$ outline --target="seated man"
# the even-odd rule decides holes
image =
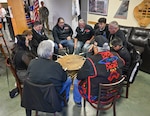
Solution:
[[[66,98],[67,102],[69,100],[69,96],[70,88],[72,81],[70,77],[67,78],[67,74],[66,71],[63,70],[61,65],[58,63],[53,61],[52,58],[53,53],[54,49],[54,42],[50,40],[43,40],[39,45],[37,51],[38,57],[37,59],[33,59],[30,63],[28,67],[28,77],[30,82],[37,84],[41,84],[43,85],[53,83],[56,88],[57,92],[61,94],[64,92],[66,93]]]
[[[109,32],[108,39],[110,44],[111,40],[112,40],[116,37],[120,38],[122,40],[124,47],[127,47],[127,44],[124,32],[119,29],[119,25],[117,21],[113,21],[109,23],[108,28]],[[111,44],[110,46],[112,47]]]
[[[31,42],[31,48],[35,51],[33,52],[37,53],[37,48],[40,42],[44,40],[48,40],[48,38],[44,32],[43,30],[43,26],[41,22],[37,21],[35,22],[34,23],[32,31],[33,35],[33,38]]]
[[[127,48],[124,47],[122,42],[120,38],[114,38],[111,42],[112,47],[114,51],[115,51],[119,54],[121,58],[123,58],[125,62],[125,66],[123,67],[122,74],[124,75],[128,75],[129,68],[131,63],[131,57],[129,51],[128,52]]]
[[[77,34],[74,40],[74,44],[75,54],[79,54],[81,51],[82,48],[82,52],[87,53],[89,48],[90,48],[90,44],[93,39],[94,32],[93,28],[89,25],[87,25],[83,19],[80,19],[79,22],[78,27],[76,29]]]
[[[77,105],[81,106],[81,95],[83,96],[87,96],[85,99],[88,99],[89,103],[91,101],[96,103],[99,90],[99,83],[112,83],[118,81],[122,78],[121,76],[122,74],[121,69],[124,65],[124,62],[117,53],[113,52],[110,52],[110,48],[108,45],[108,41],[104,38],[101,37],[103,36],[97,36],[95,37],[94,48],[94,53],[96,54],[87,59],[82,67],[79,71],[77,75],[77,79],[74,80],[74,88],[73,92],[74,100]],[[80,95],[79,91],[80,90],[86,90]],[[79,86],[78,84],[78,80],[82,80],[79,82]],[[89,94],[91,96],[88,96]],[[87,98],[92,98],[90,99]],[[79,90],[77,89],[79,88]],[[87,87],[89,88],[86,88]]]
[[[58,54],[58,48],[63,49],[63,47],[68,47],[69,49],[69,53],[71,54],[73,53],[73,49],[74,45],[72,38],[73,32],[71,28],[68,24],[65,24],[64,20],[61,16],[60,19],[59,17],[57,23],[54,27],[53,30],[53,34],[55,45],[55,53]]]
[[[108,38],[109,33],[108,29],[108,25],[106,23],[106,18],[99,18],[98,23],[98,27],[95,31],[94,37],[95,36],[101,35],[104,36],[106,38]]]

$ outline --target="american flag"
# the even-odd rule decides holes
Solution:
[[[39,21],[39,1],[38,0],[34,0],[34,21]]]

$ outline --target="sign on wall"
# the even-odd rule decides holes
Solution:
[[[105,15],[106,16],[108,12],[108,4],[109,0],[89,0],[89,13],[96,14]]]
[[[139,22],[138,23],[141,27],[145,27],[150,24],[150,0],[143,0],[139,5],[134,8],[134,15],[135,19]]]
[[[123,0],[121,4],[114,17],[114,18],[127,19],[128,11],[129,4],[129,0]]]

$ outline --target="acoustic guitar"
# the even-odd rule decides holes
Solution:
[[[135,19],[139,22],[138,23],[141,27],[145,27],[150,24],[150,0],[143,0],[139,5],[135,7],[133,12],[134,14]]]

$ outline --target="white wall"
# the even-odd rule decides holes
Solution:
[[[63,17],[66,23],[70,25],[71,25],[72,17],[72,0],[43,0],[45,4],[46,7],[48,8],[50,13],[49,18],[50,29],[52,29],[52,27],[56,24],[57,20],[59,17]]]
[[[107,24],[108,23],[114,20],[119,21],[117,22],[121,25],[128,26],[139,27],[138,23],[134,17],[133,12],[134,8],[144,0],[130,0],[129,6],[127,19],[123,19],[113,18],[119,7],[122,1],[120,0],[109,0],[108,15],[107,17],[106,15],[107,20]],[[104,17],[100,15],[96,15],[90,14],[88,12],[88,21],[93,21],[97,22],[97,21],[100,17]],[[150,28],[150,25],[148,25],[147,28]]]
[[[0,3],[7,3],[7,0],[0,0]]]

